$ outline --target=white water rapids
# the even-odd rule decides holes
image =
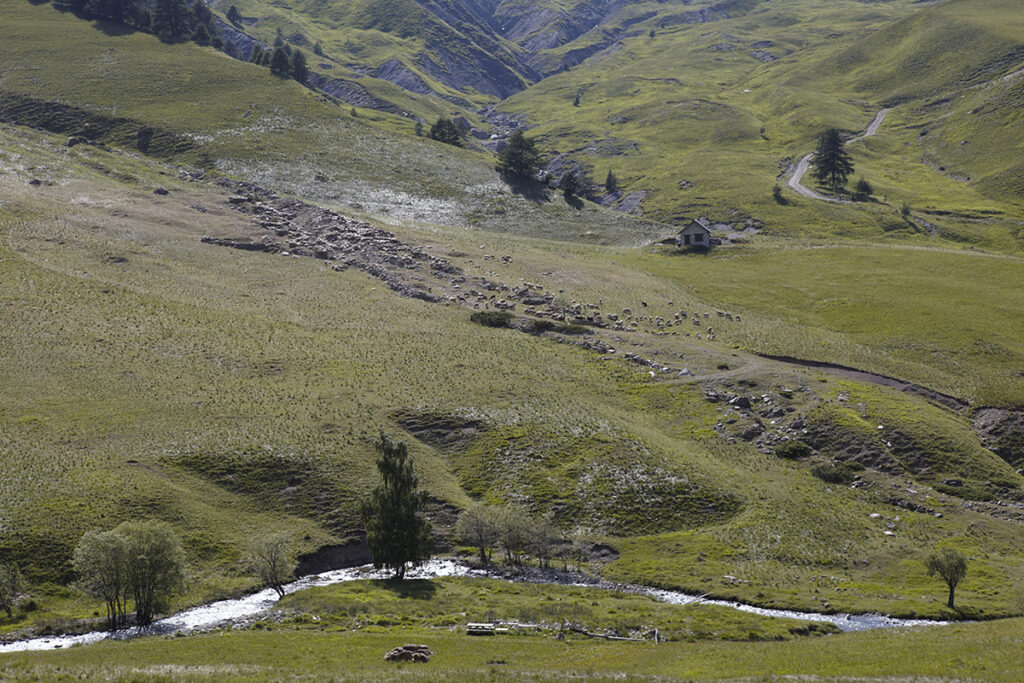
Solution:
[[[58,649],[110,639],[125,639],[145,635],[156,635],[210,629],[236,620],[254,616],[274,606],[278,600],[278,594],[270,588],[257,593],[198,606],[158,621],[146,629],[130,628],[117,631],[96,631],[80,635],[45,637],[0,644],[0,653]],[[628,584],[570,582],[544,582],[559,585],[588,587],[598,590],[614,590],[645,595],[666,603],[681,605],[696,603],[721,606],[768,617],[777,617],[831,623],[844,631],[931,625],[944,625],[949,622],[913,619],[900,619],[874,614],[860,615],[815,613],[757,607],[737,602],[709,599],[685,593]],[[285,586],[285,592],[289,593],[316,586],[323,586],[351,581],[388,578],[389,572],[375,570],[370,565],[334,570],[302,578]],[[406,572],[406,579],[428,579],[446,577],[507,578],[451,560],[435,559]]]

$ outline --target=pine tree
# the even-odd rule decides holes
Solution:
[[[534,179],[539,166],[539,154],[532,139],[526,138],[521,130],[517,130],[509,139],[506,148],[500,153],[496,170],[507,178]]]
[[[432,532],[430,523],[421,515],[428,499],[426,492],[417,490],[418,482],[405,442],[394,441],[382,433],[376,448],[378,454],[377,467],[382,481],[361,508],[362,520],[367,532],[367,541],[373,556],[373,563],[376,568],[386,568],[394,572],[394,579],[403,580],[407,563],[417,565],[429,558]]]
[[[570,171],[563,176],[561,180],[560,187],[565,198],[569,199],[575,195],[578,191],[580,186],[578,178],[574,172]]]
[[[870,198],[874,191],[873,187],[867,180],[862,177],[857,182],[854,187],[854,194],[855,198],[861,201],[866,201]]]
[[[204,46],[208,46],[212,44],[212,38],[206,24],[199,23],[196,27],[192,35],[192,40],[199,45]]]
[[[91,16],[112,21],[119,23],[123,23],[128,15],[128,8],[125,0],[88,0],[84,10]]]
[[[258,44],[254,44],[251,50],[248,61],[255,64],[261,64],[264,51]]]
[[[614,192],[618,187],[618,182],[616,177],[613,171],[609,170],[605,180],[605,189],[609,192]]]
[[[296,49],[292,55],[291,64],[291,74],[293,79],[301,83],[305,83],[308,79],[309,75],[306,58],[304,54],[301,50]]]
[[[281,47],[276,47],[273,51],[270,60],[270,69],[273,74],[282,77],[289,77],[291,72],[291,61],[286,51]]]
[[[276,27],[275,38],[273,45],[274,48],[279,48],[285,45],[283,34],[280,27]]]
[[[317,56],[323,56],[323,50],[321,42],[318,40],[314,46],[314,54]]]
[[[838,129],[829,128],[820,136],[814,160],[814,175],[821,184],[830,188],[833,193],[837,193],[845,186],[847,179],[853,172],[853,163],[846,150]]]
[[[239,11],[235,5],[231,5],[228,10],[226,14],[228,21],[234,24],[238,24],[242,21],[242,16]]]
[[[191,36],[194,30],[194,16],[191,8],[182,0],[155,0],[151,26],[152,32],[165,42],[169,42],[184,39]]]
[[[428,136],[432,139],[448,144],[456,146],[460,146],[461,140],[458,129],[452,121],[444,117],[440,117],[432,126],[429,132]]]

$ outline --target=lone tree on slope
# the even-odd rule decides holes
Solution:
[[[962,581],[967,571],[967,560],[963,555],[954,549],[946,548],[929,556],[925,563],[929,576],[938,575],[945,581],[949,589],[947,606],[954,610],[954,594],[956,586]]]
[[[830,188],[833,193],[838,193],[845,185],[854,168],[851,158],[845,150],[844,143],[838,130],[834,128],[829,128],[820,136],[814,159],[814,175],[821,184]]]
[[[500,154],[496,169],[499,173],[507,178],[517,178],[526,180],[535,178],[539,165],[539,156],[533,140],[525,137],[521,130],[517,130],[509,139],[506,147]]]
[[[382,481],[361,508],[362,519],[367,533],[367,541],[373,556],[373,563],[376,568],[386,568],[394,572],[394,578],[400,580],[404,578],[407,562],[417,566],[430,557],[431,525],[422,515],[427,499],[427,493],[417,490],[418,482],[405,442],[395,442],[382,433],[376,447],[378,455],[377,466]]]
[[[608,192],[612,192],[618,189],[618,180],[616,176],[612,170],[609,170],[605,180],[605,188]]]
[[[560,187],[566,200],[570,199],[580,191],[580,183],[575,173],[571,171],[564,175],[560,183]]]

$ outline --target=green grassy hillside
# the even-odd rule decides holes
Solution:
[[[659,26],[657,17],[646,22],[655,31],[627,38],[571,70],[545,80],[502,103],[502,107],[528,116],[547,149],[570,153],[599,183],[611,169],[628,191],[646,191],[642,209],[658,219],[678,220],[699,214],[730,223],[753,215],[778,235],[813,232],[878,237],[900,230],[897,212],[903,203],[927,212],[926,220],[945,236],[1019,250],[1019,112],[1012,105],[1023,60],[1014,37],[1020,33],[1021,12],[996,0],[980,4],[956,2],[924,7],[910,3],[865,4],[857,2],[764,5],[748,13],[709,24]],[[771,195],[792,162],[813,149],[815,138],[826,125],[852,132],[863,131],[878,109],[897,104],[878,136],[851,147],[858,172],[875,184],[878,202],[835,206],[785,193],[782,206]],[[973,219],[968,230],[957,224],[960,218]]]

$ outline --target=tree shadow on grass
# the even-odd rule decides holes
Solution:
[[[566,203],[574,209],[578,211],[583,209],[584,205],[583,201],[578,197],[574,195],[565,196]]]
[[[533,179],[525,179],[517,177],[503,177],[504,180],[514,194],[522,197],[527,200],[538,204],[550,201],[550,194],[547,186]]]
[[[429,600],[433,598],[437,591],[437,586],[432,580],[426,579],[414,579],[398,581],[394,580],[385,579],[381,580],[375,580],[373,583],[374,587],[384,589],[401,598],[408,599]]]
[[[138,28],[125,24],[101,20],[95,20],[92,26],[109,37],[121,37],[139,32]]]

